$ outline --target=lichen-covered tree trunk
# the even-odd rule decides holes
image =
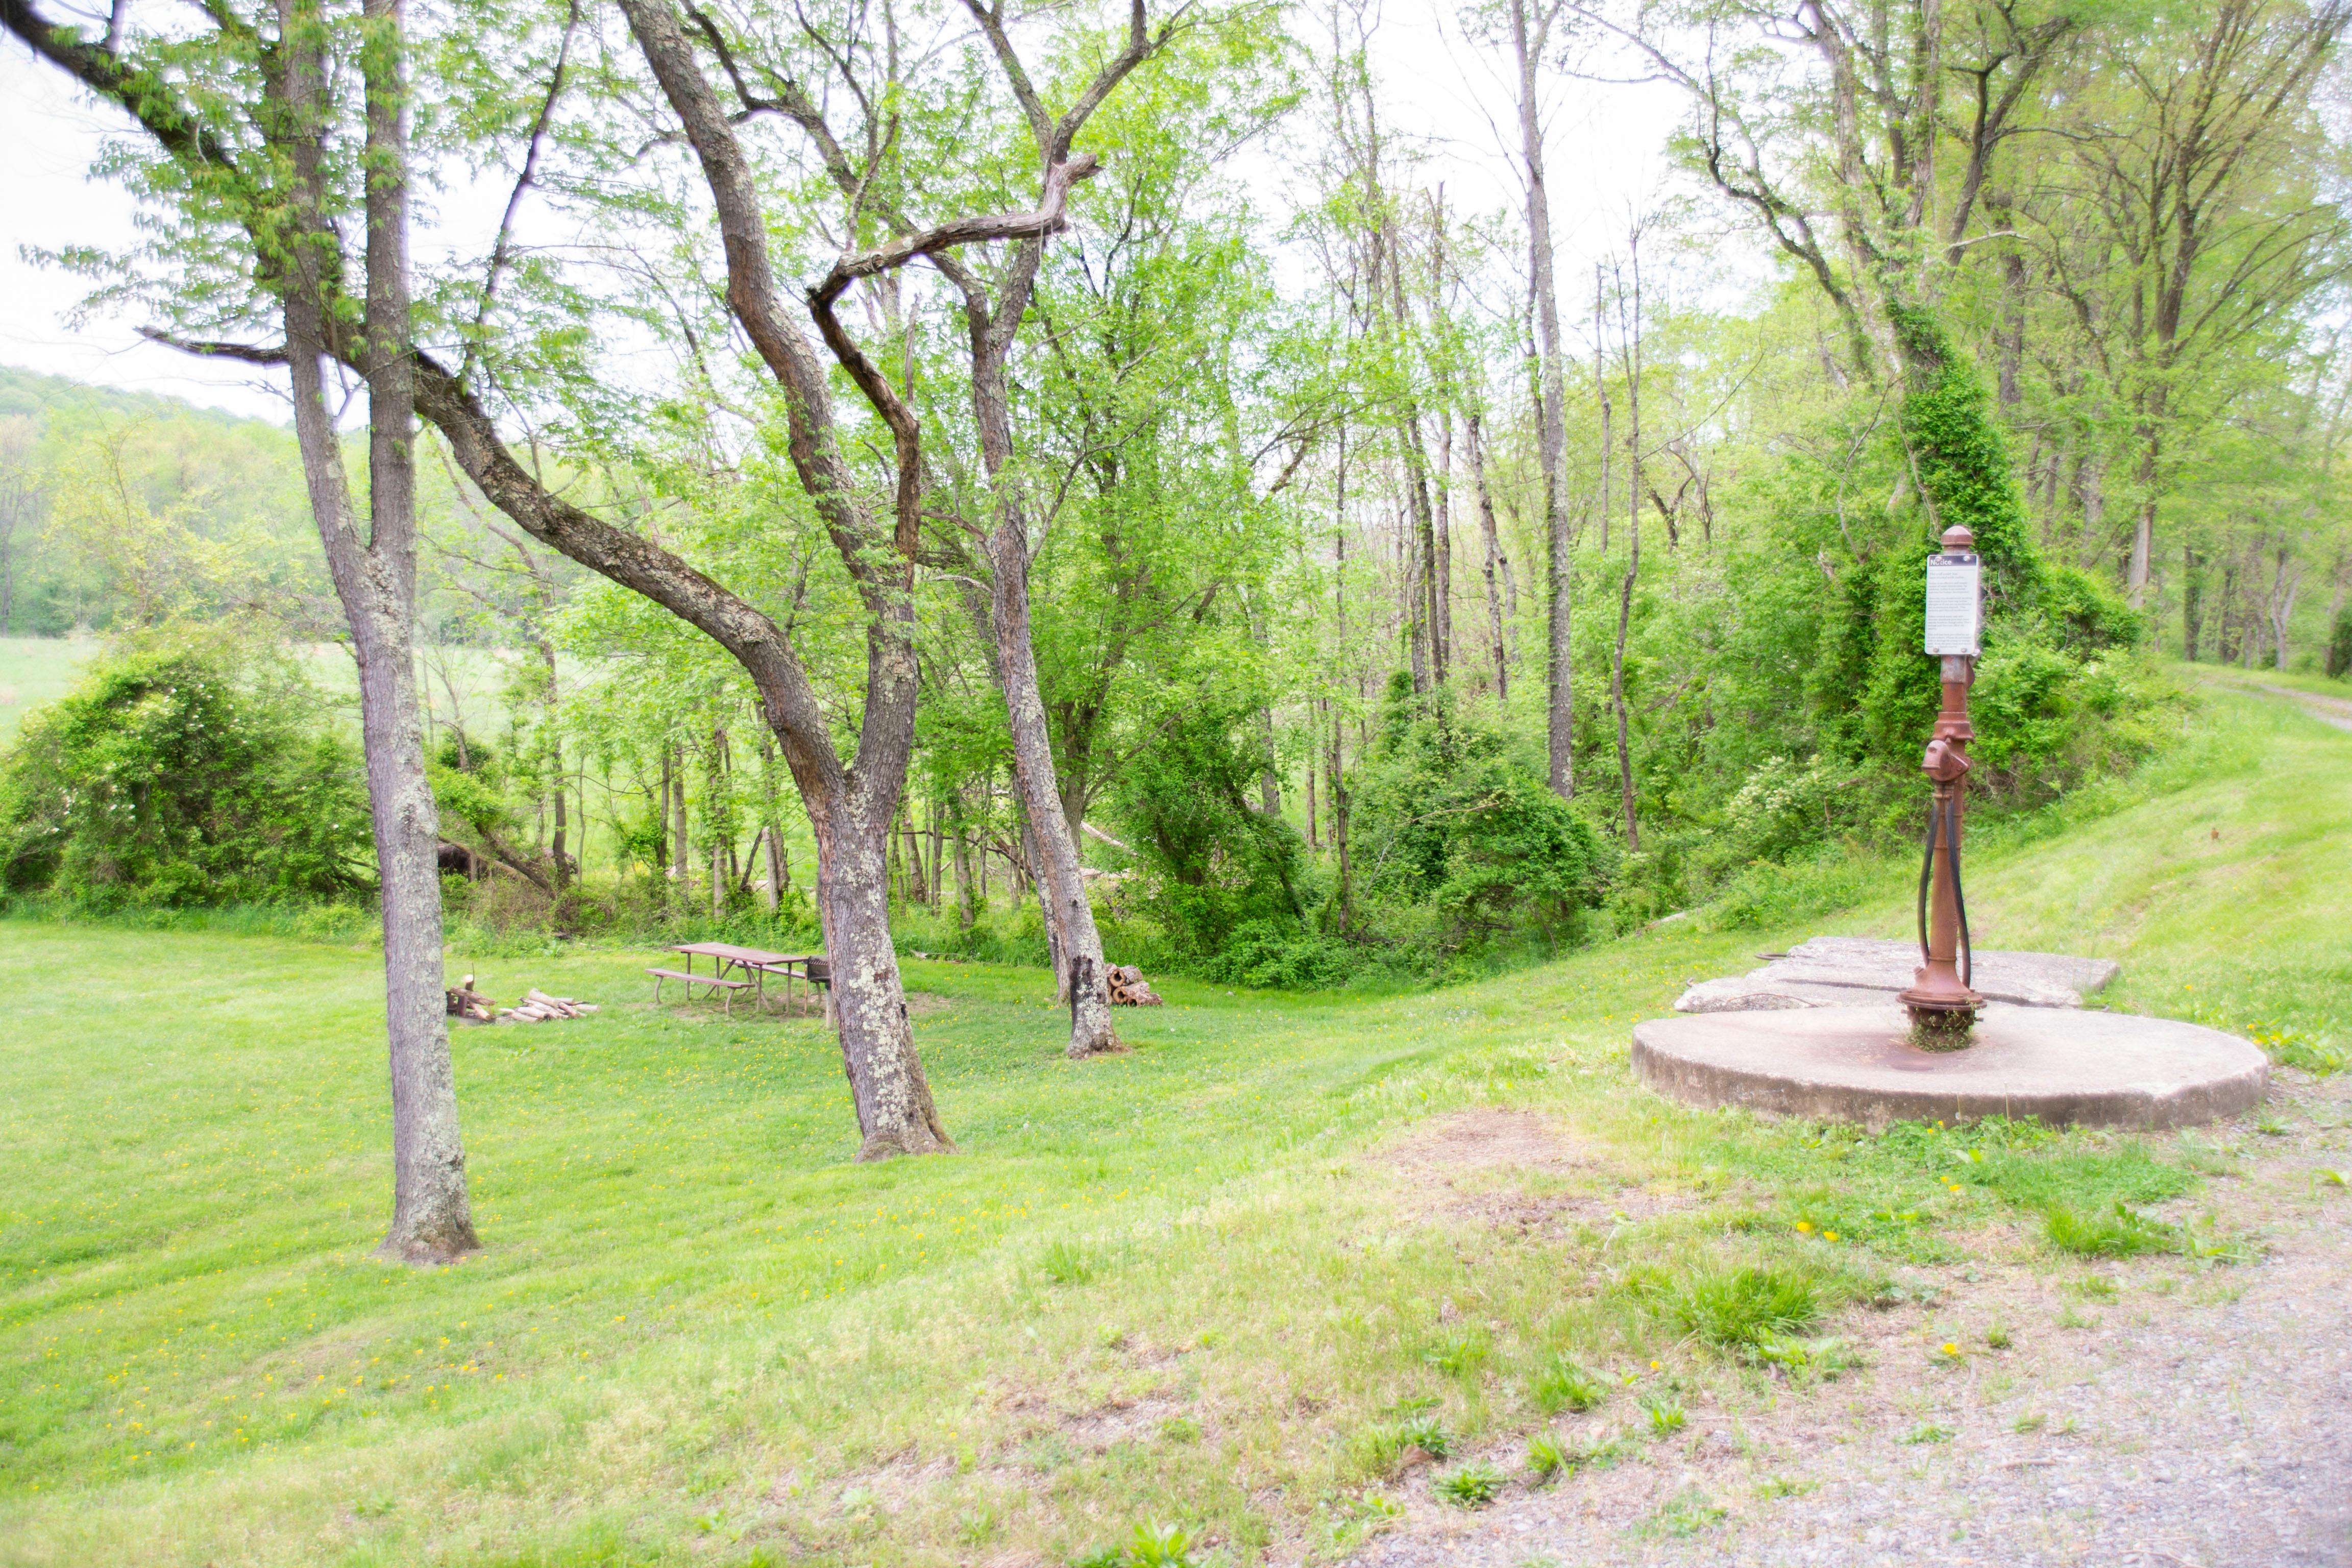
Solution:
[[[807,800],[819,844],[818,897],[824,909],[834,1005],[844,1063],[863,1141],[856,1158],[867,1162],[901,1155],[949,1152],[955,1148],[938,1115],[912,1037],[902,981],[890,938],[885,858],[895,802],[881,806],[820,795]]]

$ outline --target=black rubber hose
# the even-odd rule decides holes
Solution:
[[[1940,802],[1931,799],[1925,853],[1917,896],[1917,927],[1919,946],[1923,966],[1931,960],[1928,929],[1928,910],[1933,859],[1939,817]]]
[[[1960,947],[1960,980],[1964,988],[1972,988],[1972,946],[1962,886],[1959,847],[1960,791],[1956,784],[1948,806],[1948,852],[1952,861],[1952,876],[1958,924]]]

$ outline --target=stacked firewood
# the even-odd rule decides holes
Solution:
[[[1139,967],[1129,965],[1113,965],[1108,968],[1109,995],[1112,1005],[1144,1006],[1162,1005],[1164,1001],[1148,984]]]
[[[533,987],[520,1005],[510,1009],[499,1009],[499,1021],[511,1023],[532,1023],[580,1017],[599,1011],[596,1005],[579,1002],[574,999],[551,996]]]
[[[491,998],[472,989],[476,976],[466,974],[457,986],[445,989],[446,1016],[472,1022],[491,1023],[495,1018],[494,1004]]]

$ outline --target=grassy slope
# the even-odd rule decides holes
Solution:
[[[28,710],[61,697],[72,686],[81,666],[99,647],[95,639],[41,638],[26,637],[0,637],[0,745],[13,737]]]
[[[1788,931],[1715,934],[1685,922],[1537,972],[1424,997],[1373,1002],[1233,994],[1171,982],[1168,1010],[1122,1017],[1134,1055],[1069,1065],[1034,973],[910,963],[910,984],[948,1000],[917,1026],[960,1157],[857,1168],[838,1061],[814,1025],[648,1013],[636,958],[457,962],[499,995],[532,983],[611,1005],[582,1024],[460,1033],[457,1063],[484,1256],[422,1274],[371,1263],[388,1183],[372,956],[262,939],[0,923],[0,1563],[740,1562],[759,1551],[845,1563],[1073,1552],[1150,1518],[1186,1521],[1244,1559],[1271,1539],[1337,1550],[1359,1536],[1383,1456],[1372,1438],[1411,1400],[1467,1439],[1528,1421],[1528,1377],[1562,1350],[1609,1376],[1706,1390],[1727,1407],[1773,1395],[1755,1373],[1689,1340],[1629,1263],[1672,1285],[1735,1261],[1772,1263],[1835,1300],[2049,1194],[2146,1201],[2182,1190],[2168,1146],[2078,1135],[1999,1160],[1954,1192],[1937,1137],[1857,1142],[1677,1110],[1627,1087],[1625,1025],[1665,1007],[1681,984],[1811,930],[1900,930],[1894,893],[1880,908]],[[2130,1005],[2345,1036],[2352,989],[2339,941],[2352,887],[2352,740],[2271,705],[2225,699],[2213,734],[2149,797],[2053,839],[1979,856],[1971,900],[1985,942],[2105,952],[2124,959]],[[1629,1184],[1666,1207],[1619,1230],[1520,1237],[1433,1214],[1375,1147],[1433,1111],[1486,1103],[1556,1116],[1590,1158],[1549,1184],[1620,1204]]]

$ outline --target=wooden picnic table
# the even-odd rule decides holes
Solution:
[[[771,973],[782,973],[787,981],[786,1005],[791,1006],[791,983],[795,977],[829,985],[829,976],[823,972],[823,953],[781,953],[723,942],[709,942],[676,944],[670,949],[687,956],[687,976],[692,977],[694,957],[699,955],[712,958],[717,988],[734,989],[746,982],[729,978],[729,970],[739,970],[749,976],[757,1000],[764,1001],[764,976]]]

